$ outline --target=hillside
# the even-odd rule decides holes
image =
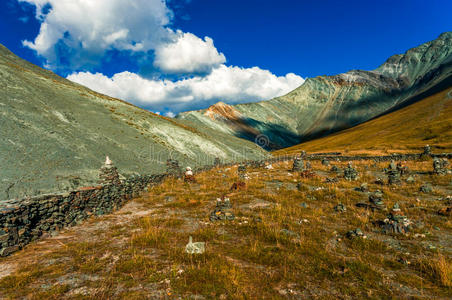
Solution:
[[[99,169],[108,154],[124,176],[135,173],[147,174],[165,171],[166,160],[171,157],[180,160],[181,164],[194,166],[212,163],[216,156],[225,161],[264,157],[269,155],[253,143],[201,126],[194,128],[180,121],[159,116],[134,106],[126,102],[99,94],[38,67],[19,58],[0,45],[0,195],[0,200],[56,191],[62,191],[96,183]]]
[[[268,149],[277,149],[291,146],[307,140],[349,128],[369,120],[386,112],[416,101],[419,95],[425,93],[432,94],[452,85],[452,32],[445,32],[433,41],[425,43],[402,54],[394,55],[378,68],[372,71],[354,70],[334,76],[322,76],[307,79],[303,85],[286,95],[272,100],[231,106],[219,103],[205,110],[182,113],[178,118],[207,126],[231,135],[241,137],[254,141],[257,136],[264,135],[268,138],[264,146]]]
[[[420,101],[399,110],[377,118],[354,127],[326,137],[314,140],[274,152],[274,155],[294,154],[303,150],[311,152],[375,152],[414,151],[418,152],[425,144],[430,144],[440,152],[452,152],[452,87],[441,92],[428,97]]]

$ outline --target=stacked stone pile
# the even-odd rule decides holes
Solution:
[[[386,209],[383,199],[383,193],[379,190],[377,190],[369,195],[369,197],[370,207],[373,209],[382,210]]]
[[[210,217],[209,216],[210,221],[229,220],[234,220],[235,218],[234,214],[232,212],[232,205],[229,198],[223,197],[221,198],[217,198],[216,206],[214,210],[211,212]]]
[[[169,175],[173,176],[177,176],[177,177],[181,176],[182,171],[178,161],[173,159],[168,159],[166,165],[167,165],[167,169],[166,173]]]
[[[401,178],[400,180],[401,174],[401,173],[399,169],[394,161],[391,161],[391,162],[388,167],[385,171],[388,177],[388,183],[389,185],[396,184],[400,184],[401,182]]]
[[[187,167],[185,172],[184,175],[184,182],[192,183],[196,183],[196,179],[191,168],[192,167]]]
[[[433,170],[434,174],[439,175],[445,175],[448,173],[448,169],[449,163],[447,159],[443,158],[442,159],[438,158],[434,158],[433,163]]]
[[[299,157],[295,157],[293,161],[292,172],[300,172],[304,171],[304,162],[302,157],[301,156]]]
[[[397,202],[393,207],[390,214],[388,216],[382,223],[381,221],[381,225],[383,232],[387,234],[391,233],[398,234],[404,234],[406,233],[410,230],[412,222],[403,214]]]
[[[358,173],[357,171],[353,166],[351,162],[349,162],[347,166],[348,167],[344,169],[344,178],[349,181],[353,181],[358,179]]]
[[[121,183],[119,176],[118,170],[117,169],[107,155],[104,165],[100,168],[99,179],[99,183],[103,185],[107,185],[111,184],[113,185],[117,185]]]
[[[331,167],[330,171],[333,172],[338,173],[336,174],[340,174],[344,171],[335,165]]]
[[[384,204],[383,197],[383,193],[379,190],[377,190],[376,192],[370,193],[368,198],[369,204],[365,203],[357,203],[356,206],[358,207],[375,210],[385,210],[386,208]]]
[[[238,166],[238,174],[239,180],[243,181],[249,178],[247,174],[246,173],[247,170],[245,165],[243,164],[242,164]]]

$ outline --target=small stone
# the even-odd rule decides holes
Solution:
[[[413,176],[409,176],[406,180],[407,183],[411,184],[415,182],[415,178]]]
[[[356,228],[355,230],[351,230],[346,233],[346,235],[349,239],[358,238],[363,238],[365,239],[366,237],[363,232],[362,232],[360,228]]]
[[[299,204],[301,205],[300,206],[303,208],[308,208],[308,204],[304,202],[303,202]]]
[[[287,229],[281,229],[280,232],[282,234],[290,237],[294,237],[299,238],[299,234],[294,232]]]
[[[334,210],[337,212],[346,212],[346,206],[344,204],[340,203],[334,207]]]
[[[446,216],[452,216],[452,205],[451,207],[447,207],[441,208],[438,212],[439,215]]]
[[[424,184],[420,187],[420,191],[423,193],[432,193],[433,191],[433,187],[429,184]]]
[[[8,256],[13,253],[19,250],[21,248],[17,245],[12,245],[14,246],[11,246],[0,249],[0,257],[3,257]]]
[[[335,183],[339,182],[339,179],[335,177],[329,178],[331,177],[327,177],[325,180],[325,183]]]
[[[435,250],[436,248],[437,247],[431,244],[430,244],[426,247],[430,250]]]
[[[360,186],[360,187],[354,189],[357,191],[364,192],[368,192],[368,184],[366,183],[362,183]]]
[[[321,164],[325,166],[329,166],[330,165],[330,161],[324,158],[323,160],[322,158]]]
[[[201,254],[205,252],[205,242],[197,242],[193,243],[192,241],[192,237],[190,235],[189,239],[189,243],[186,245],[185,249],[186,253],[191,254]]]

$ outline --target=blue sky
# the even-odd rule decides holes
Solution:
[[[284,0],[273,1],[257,0],[226,1],[198,0],[174,0],[163,2],[158,0],[2,0],[0,4],[0,42],[21,57],[98,91],[121,98],[148,109],[171,115],[184,110],[204,108],[218,101],[237,103],[268,99],[288,92],[302,83],[304,78],[322,75],[332,75],[354,69],[373,70],[390,56],[435,38],[442,32],[452,30],[452,1],[421,1],[417,0],[381,1],[306,1]]]

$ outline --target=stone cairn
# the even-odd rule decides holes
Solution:
[[[234,220],[235,218],[234,214],[232,212],[232,205],[229,198],[223,197],[221,198],[217,198],[216,206],[214,210],[211,212],[210,217],[209,216],[210,221],[228,220]]]
[[[353,167],[352,162],[349,162],[347,166],[348,167],[344,169],[344,178],[349,181],[353,181],[357,179],[358,177],[358,173],[356,169],[354,168]]]
[[[357,203],[356,206],[358,207],[375,210],[385,210],[386,208],[383,201],[383,193],[379,190],[376,191],[372,193],[370,193],[368,198],[369,204],[365,203]]]
[[[431,153],[431,149],[430,145],[426,145],[424,146],[424,150],[423,154],[426,155],[430,155]]]
[[[392,160],[387,169],[385,170],[388,177],[388,183],[389,185],[396,184],[400,184],[401,180],[400,179],[401,174],[399,169],[394,161]]]
[[[298,156],[294,158],[293,163],[292,172],[300,172],[304,171],[304,162],[302,157],[298,157]]]
[[[335,165],[333,165],[330,170],[332,172],[334,172],[338,174],[342,173],[342,169],[338,167]]]
[[[398,203],[395,203],[392,209],[390,214],[388,216],[380,225],[382,228],[384,233],[388,234],[392,233],[399,234],[403,234],[407,233],[410,229],[411,224],[412,222],[402,213]]]
[[[192,183],[196,183],[196,178],[195,178],[192,170],[191,167],[186,167],[186,170],[184,174],[184,182]]]
[[[107,155],[104,165],[100,168],[99,179],[99,183],[103,185],[117,185],[121,183],[120,179],[119,178],[119,174],[117,169]]]
[[[334,207],[334,210],[337,212],[346,212],[346,206],[344,204],[340,203],[338,204]]]
[[[446,175],[448,171],[447,168],[449,164],[448,160],[444,158],[442,159],[438,158],[434,158],[433,163],[433,170],[434,174],[439,175]]]
[[[243,181],[247,179],[248,175],[247,177],[246,170],[246,166],[244,164],[240,164],[238,167],[238,176],[239,180]]]
[[[330,161],[328,159],[324,158],[323,158],[321,162],[321,164],[328,167],[329,165],[330,167]]]
[[[369,195],[370,208],[373,209],[381,210],[385,210],[386,208],[384,204],[383,197],[383,193],[379,190],[377,190]]]
[[[408,174],[410,170],[408,168],[405,164],[406,164],[406,162],[402,163],[403,162],[398,162],[397,165],[397,169],[399,172],[401,176],[407,175]]]
[[[174,176],[180,176],[181,174],[181,168],[178,161],[173,159],[168,159],[166,164],[167,168],[167,174]]]

